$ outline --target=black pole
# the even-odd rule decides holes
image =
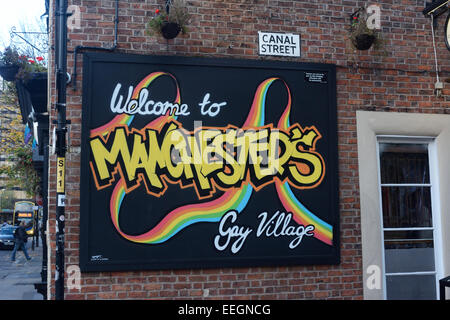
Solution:
[[[43,173],[43,184],[42,193],[43,209],[43,213],[41,223],[41,229],[42,253],[42,257],[41,282],[47,284],[47,261],[47,249],[46,234],[47,230],[48,208],[48,176],[49,144],[48,146],[49,136],[48,129],[43,131],[44,160]],[[44,299],[46,300],[47,285],[45,289]],[[47,122],[47,128],[48,126],[48,120]]]
[[[34,219],[35,219],[35,231],[33,236],[34,236],[35,247],[39,247],[39,234],[40,230],[39,229],[39,207],[37,211],[37,212]]]
[[[56,5],[56,19],[55,23],[56,27],[56,75],[57,97],[56,109],[57,109],[56,145],[57,165],[57,185],[56,228],[56,260],[55,283],[55,300],[64,300],[64,247],[65,207],[65,165],[67,120],[66,122],[66,105],[67,63],[67,0],[57,0]]]

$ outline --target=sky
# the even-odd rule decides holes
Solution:
[[[28,25],[28,31],[32,31],[34,30],[39,31],[35,21],[40,19],[40,16],[45,13],[45,0],[0,0],[1,7],[0,12],[0,49],[2,49],[10,44],[10,38],[9,31],[15,25],[17,33],[23,30],[21,28],[21,23],[24,25]],[[45,17],[43,21],[45,22]]]

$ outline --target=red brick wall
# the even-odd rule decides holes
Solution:
[[[169,41],[145,35],[145,25],[156,9],[163,8],[164,0],[120,0],[117,52],[145,54],[215,57],[332,63],[337,65],[338,132],[341,247],[341,264],[337,266],[309,266],[211,269],[197,270],[82,273],[81,290],[66,290],[66,299],[131,298],[147,298],[282,299],[361,299],[363,295],[356,128],[355,110],[366,110],[426,113],[450,113],[449,83],[445,84],[444,97],[435,97],[433,93],[435,78],[430,21],[422,15],[424,1],[414,0],[406,1],[388,0],[371,3],[381,5],[381,23],[384,40],[385,55],[371,50],[367,52],[353,52],[346,42],[350,14],[368,2],[347,0],[324,1],[314,0],[279,1],[271,0],[186,0],[193,15],[188,34]],[[81,89],[74,91],[69,85],[67,100],[67,116],[72,122],[70,137],[70,149],[67,155],[66,188],[67,192],[65,252],[66,266],[78,264],[79,236],[79,204],[80,156],[79,152],[81,123]],[[69,4],[81,6],[81,29],[68,32],[68,68],[72,74],[75,45],[111,47],[113,41],[114,19],[114,0],[69,0]],[[257,56],[257,31],[289,32],[301,35],[302,58],[270,58]],[[56,178],[55,171],[55,156],[50,161],[49,225],[51,249],[49,263],[50,298],[54,298]],[[436,40],[442,79],[450,78],[450,53],[445,47],[443,33],[444,18],[440,18]],[[78,88],[81,87],[82,63],[80,55],[78,67]],[[53,78],[50,92],[51,102],[55,102],[55,87]]]

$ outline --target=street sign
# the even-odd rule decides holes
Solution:
[[[262,32],[258,32],[259,40],[259,54],[262,55],[280,56],[295,57],[300,57],[300,36],[294,34],[276,33]]]

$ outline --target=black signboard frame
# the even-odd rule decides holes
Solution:
[[[338,185],[337,128],[336,91],[336,65],[325,64],[270,61],[202,58],[171,56],[148,56],[129,54],[105,53],[84,53],[83,64],[82,132],[81,145],[80,209],[80,267],[83,272],[141,270],[184,269],[203,268],[248,267],[294,265],[309,265],[340,264],[340,235]],[[223,257],[185,258],[187,257],[154,260],[148,257],[124,260],[115,260],[93,251],[92,246],[98,248],[98,244],[94,245],[95,241],[102,241],[102,247],[108,246],[115,247],[114,241],[103,237],[107,237],[106,227],[112,228],[112,224],[108,226],[93,225],[90,220],[93,213],[90,207],[96,191],[93,186],[91,169],[89,164],[92,159],[89,146],[89,131],[92,127],[92,114],[98,106],[92,101],[97,98],[98,79],[104,77],[107,82],[107,77],[98,73],[109,65],[119,66],[122,73],[126,73],[129,66],[140,66],[154,70],[161,70],[183,68],[207,70],[211,69],[211,75],[214,76],[214,70],[227,70],[232,69],[244,73],[256,70],[271,70],[274,74],[282,76],[284,72],[298,72],[298,81],[304,81],[303,94],[307,93],[309,88],[324,86],[326,94],[327,114],[323,116],[326,122],[327,139],[326,162],[327,181],[325,193],[326,202],[331,212],[328,217],[332,216],[332,223],[333,245],[327,247],[326,252],[287,255],[273,257],[269,255],[254,256],[250,257],[231,255]],[[304,72],[313,73],[326,73],[326,83],[308,83],[304,79]],[[151,250],[151,246],[143,244],[129,242],[130,248],[137,247],[140,251]],[[327,246],[324,244],[316,244],[316,239],[306,239],[316,246]],[[104,108],[109,108],[109,97],[106,97]],[[119,256],[124,251],[117,246],[117,252]],[[294,96],[299,93],[291,88]],[[110,252],[115,250],[111,248]]]

